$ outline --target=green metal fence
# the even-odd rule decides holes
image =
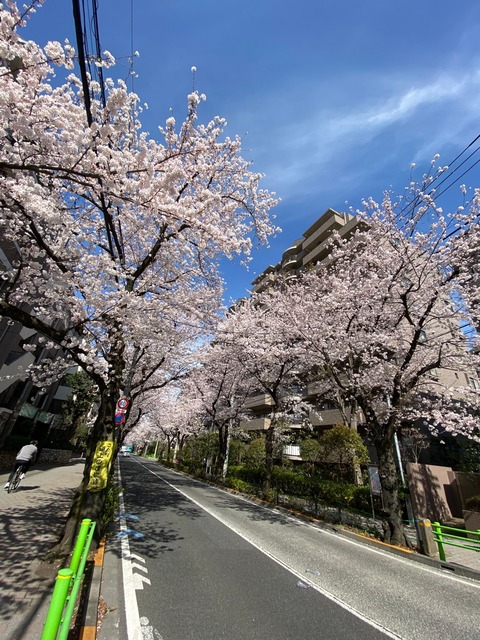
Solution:
[[[41,640],[67,640],[70,626],[84,573],[87,559],[96,524],[89,519],[84,519],[81,524],[70,563],[69,567],[61,569],[58,572],[49,608],[43,630]]]
[[[432,530],[435,542],[437,543],[440,559],[446,562],[445,546],[448,545],[473,551],[480,552],[480,530],[475,531],[471,531],[442,525],[438,522],[432,522]],[[467,539],[465,536],[469,536]]]

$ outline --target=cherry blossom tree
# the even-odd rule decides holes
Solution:
[[[196,435],[204,430],[201,410],[202,406],[199,400],[192,398],[185,398],[182,389],[182,384],[173,383],[160,389],[151,390],[143,395],[141,399],[141,409],[137,409],[138,415],[133,426],[128,425],[123,434],[125,441],[134,443],[138,446],[143,446],[147,442],[162,441],[166,446],[167,453],[166,457],[167,461],[175,461],[178,453],[180,452],[188,437]]]
[[[222,285],[217,266],[220,258],[250,253],[254,238],[263,243],[274,230],[267,214],[276,200],[259,186],[262,175],[253,172],[241,155],[241,140],[223,135],[225,121],[217,117],[207,124],[197,123],[197,111],[205,97],[194,91],[188,97],[186,118],[180,125],[171,117],[160,130],[160,143],[141,130],[139,99],[121,82],[105,79],[105,103],[92,97],[86,114],[82,82],[71,72],[76,54],[70,44],[48,43],[44,50],[19,36],[25,17],[12,1],[0,7],[0,114],[3,142],[0,153],[0,228],[6,242],[15,243],[19,257],[2,272],[0,314],[39,332],[49,343],[58,347],[69,361],[79,364],[99,387],[100,407],[92,432],[84,480],[72,510],[71,531],[86,513],[95,520],[102,508],[104,492],[86,491],[95,443],[114,438],[114,411],[118,397],[148,386],[161,368],[161,384],[177,374],[178,360],[171,352],[191,349],[200,336],[211,331],[211,321],[217,312]],[[70,73],[63,83],[54,77],[54,65]],[[106,55],[98,64],[108,67],[112,56]]]
[[[261,393],[265,395],[265,407],[267,412],[264,416],[266,473],[264,491],[271,487],[275,441],[289,425],[304,423],[309,407],[303,400],[299,387],[302,383],[302,358],[303,344],[292,337],[292,328],[276,310],[275,305],[282,297],[275,291],[267,291],[240,302],[219,327],[217,338],[219,343],[226,345],[231,356],[239,362],[253,382],[257,394]]]
[[[422,189],[412,185],[408,195],[395,203],[388,193],[381,205],[369,200],[357,215],[365,222],[349,240],[332,235],[330,258],[297,278],[297,282],[275,289],[271,305],[281,322],[296,329],[296,339],[304,345],[303,358],[317,384],[319,397],[334,403],[342,411],[349,407],[351,416],[360,410],[366,431],[376,450],[391,542],[405,544],[397,467],[394,452],[395,440],[406,426],[425,424],[434,432],[449,431],[479,438],[479,391],[471,386],[479,369],[476,337],[470,330],[473,324],[470,301],[477,301],[479,281],[474,282],[464,265],[466,257],[475,255],[478,247],[478,201],[473,199],[467,216],[462,208],[447,216]]]
[[[253,380],[242,362],[235,355],[227,344],[218,341],[208,346],[197,354],[199,366],[192,370],[184,386],[183,401],[196,401],[201,403],[201,413],[204,417],[205,425],[209,428],[215,428],[218,434],[218,455],[216,463],[215,474],[217,478],[225,478],[227,469],[230,438],[234,429],[242,418],[246,418],[248,413],[245,407],[246,401],[253,389]]]

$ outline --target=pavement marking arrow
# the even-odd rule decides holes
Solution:
[[[132,570],[135,568],[148,573],[148,570],[146,566],[138,564],[139,563],[133,562],[132,562],[131,566]]]
[[[144,558],[134,553],[130,553],[130,557],[131,561],[133,559],[140,561],[140,562],[145,563],[146,562]]]
[[[124,513],[124,514],[117,515],[116,520],[126,519],[125,520],[139,521],[139,517],[133,514],[128,513]]]
[[[151,581],[145,576],[141,574],[133,574],[134,584],[134,588],[137,590],[143,590],[144,587],[144,583],[151,585]]]

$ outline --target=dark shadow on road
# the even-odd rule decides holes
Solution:
[[[170,472],[157,464],[142,461],[141,465],[155,472],[151,474],[134,460],[122,460],[121,471],[127,513],[129,504],[135,504],[134,514],[127,514],[125,521],[125,528],[130,530],[129,539],[131,550],[147,557],[153,558],[179,549],[184,540],[178,529],[178,525],[174,521],[178,518],[199,519],[207,517],[207,513],[173,487],[186,491],[190,489],[199,489],[211,495],[213,505],[219,510],[240,512],[250,520],[297,527],[301,525],[277,510],[274,505],[257,504],[196,479]],[[164,512],[165,519],[159,525],[158,512]],[[136,536],[137,532],[141,534],[141,538]]]
[[[138,464],[128,461],[122,461],[122,484],[124,491],[124,498],[127,504],[126,509],[128,513],[128,504],[135,504],[134,514],[127,514],[125,521],[125,527],[130,530],[129,539],[131,550],[144,556],[154,558],[177,549],[184,539],[179,533],[171,518],[185,517],[189,519],[196,519],[205,517],[205,512],[189,500],[156,476],[138,468]],[[165,511],[165,521],[159,524],[157,514]],[[123,535],[115,528],[115,535]],[[136,532],[141,533],[142,538],[136,537]],[[119,548],[112,552],[120,554]]]
[[[24,484],[22,483],[13,493],[15,493],[35,490],[40,488],[40,485],[32,485]]]
[[[229,492],[224,489],[193,478],[175,473],[173,473],[173,477],[168,479],[171,483],[180,488],[196,488],[200,487],[207,492],[211,492],[213,498],[216,499],[215,506],[218,508],[228,510],[233,509],[248,515],[251,520],[296,526],[300,526],[300,522],[295,522],[285,514],[278,511],[276,505],[265,502],[256,502],[247,496],[237,496]],[[161,466],[157,463],[152,463],[154,471],[164,470],[168,475],[169,470]]]
[[[243,498],[232,496],[227,494],[225,497],[215,503],[215,506],[220,509],[233,509],[248,516],[250,520],[260,522],[268,522],[272,524],[276,524],[287,525],[296,527],[301,526],[301,522],[297,522],[287,515],[278,511],[276,506],[268,503],[257,504],[248,500],[248,498]]]

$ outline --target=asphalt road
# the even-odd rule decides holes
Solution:
[[[443,640],[480,639],[479,583],[369,546],[264,507],[165,469],[154,462],[132,457],[120,460],[126,516],[124,527],[128,529],[130,581],[124,575],[127,618],[133,611],[141,623],[144,640],[245,640],[310,640],[316,638],[332,640],[374,640],[386,638],[413,640],[426,636],[438,636]],[[133,632],[128,634],[128,640],[133,640]]]

